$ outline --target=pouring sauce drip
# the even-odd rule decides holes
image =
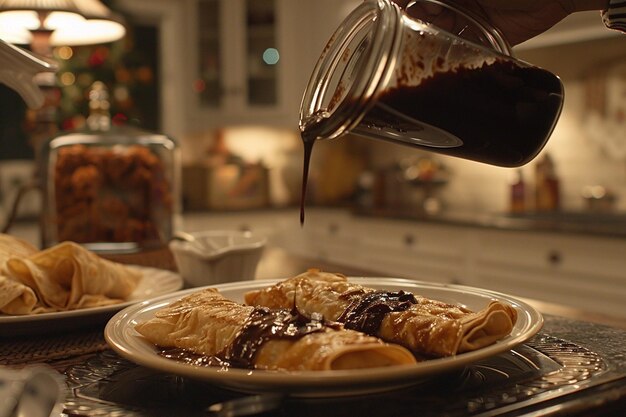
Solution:
[[[305,205],[309,172],[310,162],[312,152],[314,143],[317,138],[316,135],[312,135],[307,133],[307,131],[303,131],[301,136],[303,141],[304,147],[303,175],[302,178],[301,199],[300,204],[300,223],[302,227],[304,225],[305,215]]]

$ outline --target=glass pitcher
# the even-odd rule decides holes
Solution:
[[[425,150],[505,167],[521,166],[533,159],[545,145],[553,130],[560,114],[563,102],[563,86],[558,77],[550,72],[514,58],[510,46],[497,29],[479,17],[454,5],[436,0],[420,0],[413,2],[404,10],[388,0],[366,0],[347,17],[332,36],[318,61],[304,93],[300,113],[300,127],[304,142],[341,137],[347,133],[413,146]],[[438,7],[447,14],[446,24],[418,13],[425,5]]]

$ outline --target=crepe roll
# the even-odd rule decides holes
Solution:
[[[28,257],[38,252],[38,249],[28,242],[15,236],[0,233],[0,273],[2,273],[7,260],[12,257]]]
[[[416,363],[415,357],[406,349],[400,346],[383,342],[379,339],[362,333],[345,329],[339,324],[307,319],[286,309],[272,309],[248,306],[227,299],[215,289],[208,288],[187,296],[156,312],[153,318],[136,325],[135,329],[150,342],[160,349],[175,348],[212,358],[218,358],[221,365],[244,368],[293,371],[357,369],[412,364]]]
[[[251,291],[244,295],[247,305],[294,309],[305,315],[321,314],[327,319],[344,323],[346,327],[379,337],[385,341],[405,346],[415,354],[426,357],[442,357],[475,350],[489,345],[509,334],[518,318],[513,306],[497,301],[492,301],[484,308],[475,312],[461,306],[430,299],[406,292],[384,292],[352,283],[343,275],[324,272],[316,269],[311,270],[264,289]]]
[[[4,268],[5,273],[11,279],[28,287],[34,292],[43,311],[61,311],[114,304],[124,300],[135,290],[143,274],[127,266],[106,260],[73,242],[63,242],[52,247],[27,256],[12,256],[7,259]]]
[[[0,275],[0,313],[14,315],[32,314],[35,310],[37,305],[37,298],[33,290],[27,286],[11,279],[8,277]]]
[[[34,312],[38,307],[37,298],[34,291],[29,287],[7,275],[5,269],[6,261],[10,258],[14,256],[26,257],[35,254],[38,250],[31,244],[19,238],[6,234],[0,234],[0,313],[15,315],[29,314]]]

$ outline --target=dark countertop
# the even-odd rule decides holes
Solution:
[[[487,228],[501,230],[562,233],[615,238],[626,238],[626,213],[599,213],[579,211],[534,212],[518,213],[497,213],[445,210],[434,214],[430,214],[423,211],[417,211],[386,209],[365,209],[359,208],[352,211],[355,216],[403,220],[442,224],[456,226]]]
[[[529,211],[521,213],[493,212],[447,209],[434,213],[429,213],[423,210],[387,208],[366,208],[345,204],[343,205],[307,205],[306,210],[311,212],[316,210],[343,211],[348,212],[357,217],[386,219],[391,221],[400,220],[466,227],[475,227],[507,231],[522,231],[533,232],[562,233],[575,235],[604,237],[620,239],[626,238],[626,212],[599,212],[566,210],[550,212],[537,212]],[[223,212],[216,213],[242,216],[274,212],[286,212],[294,216],[299,207],[288,206]],[[198,215],[206,212],[191,211],[186,214]]]

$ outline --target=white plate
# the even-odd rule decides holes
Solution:
[[[127,301],[118,304],[59,312],[25,315],[8,315],[0,314],[0,337],[19,335],[36,334],[43,332],[54,332],[71,330],[86,326],[105,322],[115,313],[137,302],[161,295],[169,294],[181,289],[183,285],[182,277],[178,274],[171,271],[134,265],[129,267],[139,270],[143,275],[142,279]]]
[[[117,313],[105,327],[105,337],[110,346],[119,354],[132,362],[161,371],[208,381],[225,388],[249,392],[284,391],[294,394],[319,396],[359,394],[384,390],[415,384],[427,378],[509,350],[526,341],[538,332],[544,323],[541,314],[529,305],[508,295],[470,287],[437,284],[394,278],[349,278],[353,282],[373,288],[393,291],[402,290],[447,302],[460,304],[474,310],[482,309],[493,299],[511,304],[518,311],[518,319],[510,335],[492,345],[475,351],[444,358],[430,360],[413,365],[348,371],[279,372],[258,370],[226,369],[190,365],[160,356],[153,345],[144,339],[134,328],[136,324],[152,318],[155,312],[186,295],[199,290],[195,288],[142,302]],[[262,281],[246,281],[215,286],[225,297],[243,303],[243,295],[248,291],[272,285],[276,280]]]

